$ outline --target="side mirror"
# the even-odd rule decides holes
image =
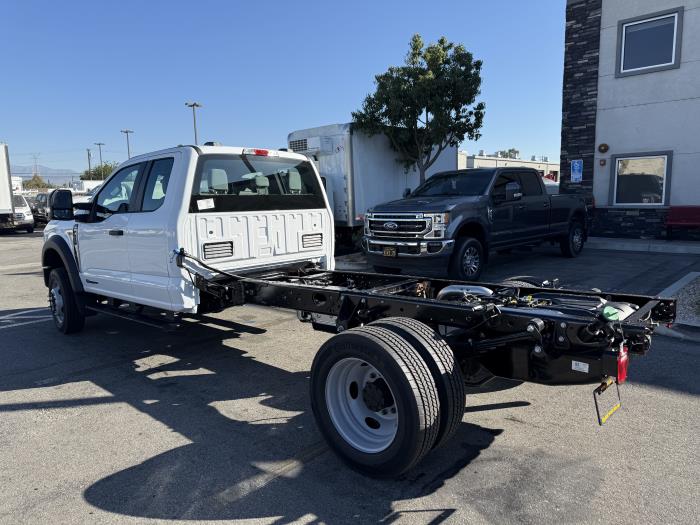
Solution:
[[[510,182],[506,184],[505,191],[505,201],[516,201],[521,199],[522,195],[521,187],[518,182]]]
[[[49,220],[70,220],[74,219],[72,192],[64,189],[58,189],[51,193],[49,200]]]
[[[409,197],[411,193],[411,192],[410,188],[405,188],[403,192],[403,197],[404,199]]]

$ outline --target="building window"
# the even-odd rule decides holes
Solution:
[[[627,156],[613,156],[613,204],[618,205],[653,206],[664,206],[668,201],[668,191],[670,176],[671,152],[662,152],[650,154]]]
[[[683,8],[680,8],[626,20],[620,21],[618,25],[617,76],[626,76],[668,69],[677,68],[680,64],[680,60]]]

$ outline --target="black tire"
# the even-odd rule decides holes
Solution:
[[[79,307],[67,273],[64,268],[55,268],[51,270],[49,277],[49,302],[54,322],[58,330],[65,334],[73,333],[81,331],[84,327],[85,317]]]
[[[560,240],[560,245],[561,251],[564,256],[571,258],[577,257],[583,249],[585,234],[583,223],[578,220],[573,220],[570,224],[568,234]]]
[[[463,418],[465,409],[465,396],[464,381],[459,364],[456,359],[454,353],[439,333],[427,325],[414,319],[403,317],[394,317],[377,320],[369,326],[378,326],[393,331],[411,344],[418,352],[429,368],[436,386],[440,405],[438,435],[433,448],[440,447],[453,437]]]
[[[32,234],[34,231],[34,226],[30,226],[26,228],[26,232],[29,234]]]
[[[395,477],[412,468],[430,451],[437,437],[438,429],[439,401],[436,387],[428,367],[419,354],[408,342],[394,332],[380,327],[366,326],[345,331],[329,339],[320,349],[312,362],[310,390],[312,410],[318,427],[332,450],[351,467],[373,477]],[[341,366],[345,360],[358,360],[363,367],[368,364],[379,372],[389,387],[397,414],[396,433],[386,448],[371,453],[354,446],[341,435],[330,414],[327,399],[327,380],[336,365]],[[352,385],[347,394],[355,399],[359,396],[357,384],[353,396]],[[364,388],[361,395],[364,401],[365,392]],[[332,383],[328,388],[332,392]]]
[[[457,240],[453,254],[450,263],[450,275],[452,278],[464,281],[477,281],[482,273],[485,261],[484,247],[478,239],[470,237],[464,237]],[[465,260],[468,257],[473,257],[470,261]]]

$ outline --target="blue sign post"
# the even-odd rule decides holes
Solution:
[[[571,160],[571,170],[570,183],[579,183],[582,181],[583,171],[583,159]]]

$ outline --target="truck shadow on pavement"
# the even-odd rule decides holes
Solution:
[[[430,494],[467,465],[492,443],[500,432],[464,423],[447,451],[433,453],[422,465],[399,481],[375,481],[349,470],[328,449],[316,430],[308,404],[309,373],[305,370],[293,372],[267,364],[216,338],[198,349],[173,347],[166,355],[179,361],[144,370],[135,368],[133,380],[109,386],[109,390],[118,398],[153,417],[192,442],[164,452],[141,463],[100,480],[85,491],[84,497],[90,504],[107,511],[134,516],[165,519],[216,520],[222,519],[278,517],[279,522],[292,522],[310,515],[323,522],[379,520],[392,514],[392,501]],[[201,325],[191,327],[188,339],[196,339],[211,328]],[[184,370],[209,370],[214,374],[180,375]],[[258,328],[239,326],[236,330],[245,330],[266,338]],[[439,509],[438,516],[448,517],[455,509]]]
[[[85,332],[75,337],[50,336],[50,345],[34,344],[26,358],[33,371],[0,378],[0,390],[57,386],[78,381],[88,381],[109,392],[110,396],[0,406],[0,411],[64,408],[124,403],[153,418],[190,443],[168,449],[173,440],[164,438],[163,452],[99,480],[84,491],[85,501],[101,510],[129,516],[164,519],[206,520],[268,518],[284,523],[310,518],[325,523],[394,521],[400,516],[392,509],[393,502],[405,500],[401,507],[412,506],[407,500],[431,494],[478,457],[502,431],[464,423],[448,446],[432,452],[419,466],[398,480],[374,480],[350,470],[327,448],[315,426],[308,403],[309,375],[307,362],[278,368],[276,356],[264,351],[253,355],[236,347],[236,339],[247,333],[254,334],[261,349],[281,335],[263,327],[216,319],[186,325],[174,333],[165,333],[118,320],[99,317],[89,320]],[[457,508],[420,509],[401,509],[426,522],[439,523],[453,514]],[[138,450],[139,441],[119,445]],[[47,332],[54,329],[49,321],[41,330]],[[158,449],[158,443],[150,442],[147,450]],[[155,440],[164,432],[157,429]]]

